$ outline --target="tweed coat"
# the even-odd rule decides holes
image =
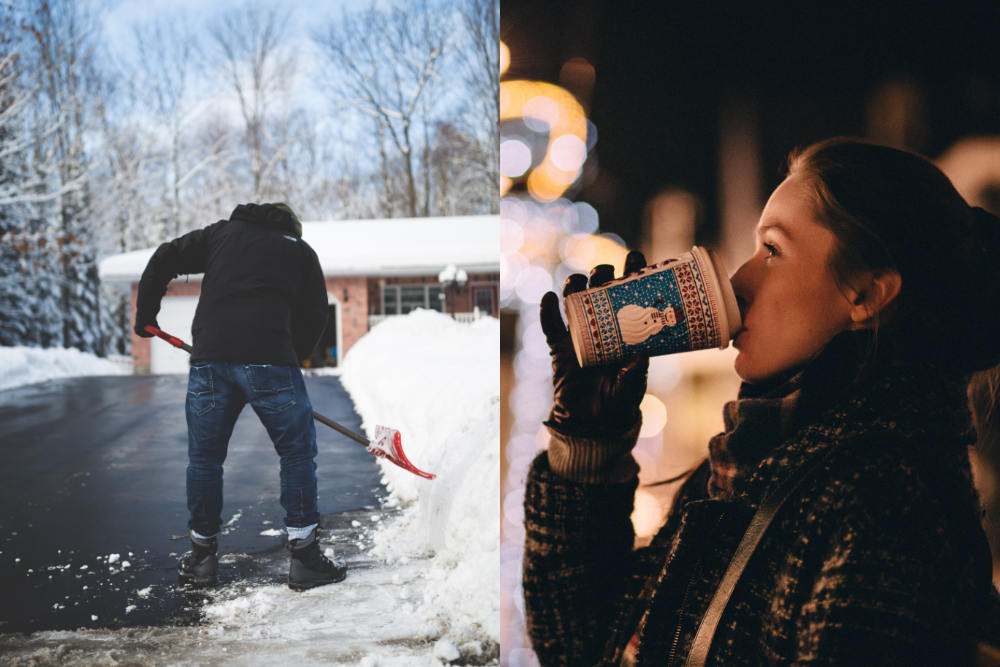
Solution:
[[[933,367],[888,364],[857,380],[855,352],[834,344],[803,374],[795,421],[780,435],[757,423],[735,426],[760,431],[742,440],[754,444],[735,456],[746,469],[728,498],[708,496],[709,464],[703,464],[682,487],[666,522],[649,546],[634,551],[630,517],[637,480],[602,484],[572,482],[551,469],[545,452],[531,466],[525,496],[526,545],[523,583],[530,637],[542,665],[618,665],[629,639],[638,636],[638,665],[683,664],[702,616],[750,520],[766,493],[797,468],[827,457],[780,510],[751,559],[723,615],[708,658],[708,664],[954,664],[970,636],[989,637],[995,607],[989,550],[981,526],[966,452],[973,439],[962,377]],[[621,443],[553,431],[553,436],[574,447],[621,447]]]

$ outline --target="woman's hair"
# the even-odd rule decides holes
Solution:
[[[967,388],[970,407],[975,417],[975,426],[978,434],[977,447],[980,453],[994,469],[1000,470],[1000,366],[996,366],[974,373],[971,377]]]
[[[899,295],[873,322],[873,340],[878,342],[879,355],[891,348],[891,356],[950,365],[966,373],[1000,363],[1000,278],[996,262],[1000,256],[1000,220],[982,209],[969,206],[942,172],[928,160],[912,153],[848,138],[833,138],[813,144],[789,155],[788,175],[803,175],[812,188],[817,220],[835,234],[836,243],[828,265],[842,288],[861,272],[895,269],[903,279]]]
[[[973,415],[977,436],[974,453],[971,460],[975,483],[980,499],[983,527],[987,535],[994,558],[994,579],[997,580],[997,564],[1000,559],[1000,489],[997,484],[1000,479],[1000,366],[995,366],[972,374],[967,388],[969,403]]]

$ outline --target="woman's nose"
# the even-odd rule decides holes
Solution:
[[[751,259],[742,264],[730,280],[741,312],[744,312],[746,307],[752,300],[752,276]]]
[[[742,264],[732,276],[731,281],[733,288],[737,295],[740,295],[747,287],[750,259]]]

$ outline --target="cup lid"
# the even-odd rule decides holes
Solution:
[[[727,347],[730,341],[742,327],[742,320],[739,308],[728,272],[722,259],[713,249],[703,248],[695,246],[691,252],[700,251],[706,253],[715,274],[715,283],[722,298],[723,308],[721,314],[723,319],[721,330],[727,333],[719,349]]]

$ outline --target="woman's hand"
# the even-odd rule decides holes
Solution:
[[[643,355],[635,357],[623,365],[579,367],[570,336],[560,313],[558,297],[552,292],[547,292],[541,300],[540,311],[541,325],[550,349],[553,367],[554,401],[550,421],[557,427],[570,431],[597,429],[613,433],[627,430],[638,418],[638,407],[645,393],[649,358]],[[589,280],[583,274],[572,274],[564,283],[563,296],[602,285],[613,279],[613,266],[605,264],[592,268]],[[646,262],[641,252],[631,251],[625,259],[625,276],[644,268]]]

